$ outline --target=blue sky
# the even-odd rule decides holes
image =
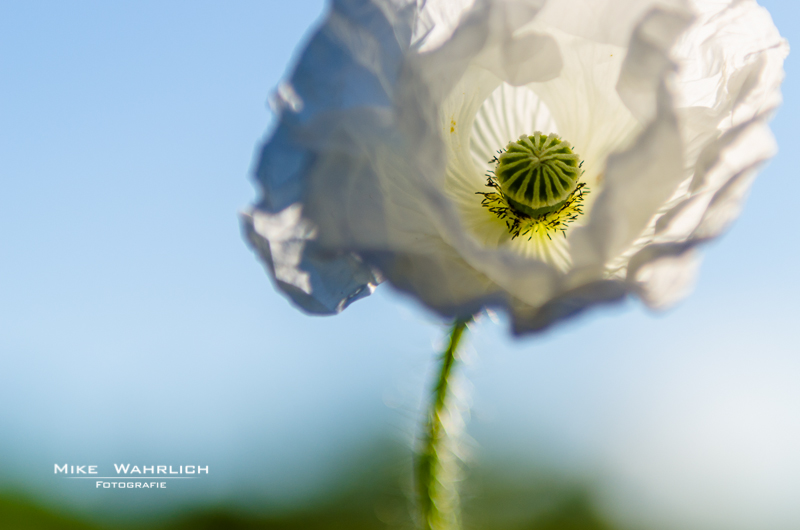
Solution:
[[[154,510],[250,495],[303,503],[337,480],[337,462],[383,432],[408,440],[442,329],[438,320],[387,286],[332,319],[301,315],[277,292],[241,238],[236,214],[255,197],[249,177],[254,151],[271,121],[266,99],[287,68],[298,44],[324,8],[321,0],[287,2],[0,2],[0,467],[0,488],[16,488],[55,504],[72,503],[94,513],[131,508],[125,498],[109,499],[53,480],[52,465],[56,461],[183,460],[211,462],[218,474],[206,484],[156,499]],[[601,481],[607,509],[621,517],[640,518],[632,503],[657,514],[699,524],[727,517],[745,525],[749,517],[771,517],[775,528],[800,526],[800,512],[785,493],[800,489],[800,386],[800,327],[796,326],[800,248],[795,200],[800,94],[794,56],[786,62],[785,103],[772,124],[781,150],[756,181],[746,209],[729,234],[708,248],[695,293],[674,310],[655,316],[634,303],[593,313],[543,336],[521,340],[509,338],[504,324],[483,320],[470,337],[471,363],[466,369],[474,405],[468,433],[476,440],[476,461],[531,460]],[[784,36],[796,43],[798,4],[785,0],[764,1]]]

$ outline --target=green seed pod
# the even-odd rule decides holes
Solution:
[[[563,141],[555,134],[546,135],[536,131],[532,136],[522,135],[518,141],[509,143],[505,151],[499,158],[495,172],[501,191],[511,207],[524,214],[535,217],[554,211],[563,206],[576,187],[581,173],[579,156],[574,154],[569,143]]]

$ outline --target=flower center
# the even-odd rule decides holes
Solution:
[[[505,223],[512,239],[526,235],[531,239],[536,235],[551,239],[551,235],[559,232],[566,237],[567,226],[584,213],[582,207],[584,196],[590,192],[584,182],[578,182],[582,174],[580,157],[572,151],[572,147],[554,134],[546,135],[536,131],[533,135],[523,135],[515,142],[510,142],[503,151],[489,163],[496,163],[495,169],[487,174],[488,179],[486,184],[492,191],[476,193],[485,196],[480,204]]]
[[[503,153],[499,156],[495,173],[501,191],[512,208],[531,217],[536,217],[560,209],[575,190],[581,173],[579,156],[573,153],[571,146],[554,134],[546,136],[536,131],[532,136],[523,135],[515,142],[510,142]]]

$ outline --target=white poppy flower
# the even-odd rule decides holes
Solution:
[[[687,294],[697,264],[695,247],[721,233],[737,215],[758,166],[773,154],[776,146],[766,123],[779,103],[783,60],[789,50],[766,10],[749,0],[334,0],[324,23],[309,42],[289,80],[278,88],[274,101],[281,120],[260,154],[255,176],[262,193],[259,203],[243,216],[244,231],[284,292],[309,313],[333,313],[370,292],[384,278],[442,315],[463,318],[487,306],[505,308],[517,333],[537,330],[593,305],[635,295],[654,308],[665,306]]]

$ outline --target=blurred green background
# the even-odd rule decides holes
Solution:
[[[348,462],[349,471],[339,479],[337,486],[313,503],[302,506],[274,506],[270,508],[234,509],[226,502],[175,512],[166,517],[147,514],[146,501],[141,502],[142,513],[93,521],[79,510],[43,508],[40,503],[8,492],[0,496],[0,518],[4,529],[68,529],[155,528],[167,530],[212,529],[305,529],[309,530],[338,529],[359,530],[397,528],[415,529],[411,515],[413,508],[409,483],[410,467],[408,456],[402,447],[387,441],[378,444],[360,458]],[[596,507],[589,486],[568,480],[542,469],[502,466],[485,469],[479,466],[470,470],[463,485],[464,521],[465,528],[507,530],[609,530],[616,528]],[[506,473],[499,475],[497,469],[505,469]],[[131,492],[110,492],[125,495]]]

